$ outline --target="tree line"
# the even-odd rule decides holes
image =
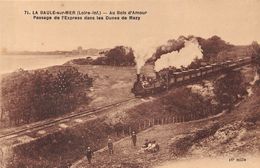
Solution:
[[[185,40],[189,40],[193,38],[197,39],[199,44],[201,47],[203,55],[203,59],[196,59],[191,63],[190,68],[197,68],[201,66],[201,62],[208,62],[213,61],[217,59],[219,53],[231,50],[236,47],[236,46],[229,43],[217,36],[213,36],[207,39],[199,37],[191,36],[184,37],[186,36],[180,36],[177,40],[173,39],[168,40],[166,44],[157,47],[155,53],[145,62],[149,64],[154,64],[156,60],[165,54],[175,51],[178,51],[184,47]],[[92,65],[98,65],[121,66],[135,66],[136,64],[133,50],[131,47],[121,46],[117,46],[107,51],[101,52],[99,53],[105,56],[96,58],[98,59],[93,59],[89,57],[85,58],[73,59],[73,63],[81,65],[91,64]],[[255,56],[260,54],[260,48],[259,44],[255,41],[254,41],[249,45],[247,47],[248,52],[248,56]]]
[[[117,46],[112,49],[101,54],[105,55],[103,57],[99,57],[95,59],[89,58],[91,57],[75,59],[74,58],[73,63],[81,65],[91,64],[92,65],[100,65],[119,66],[133,66],[136,64],[135,61],[134,54],[132,48],[127,47],[123,46]]]

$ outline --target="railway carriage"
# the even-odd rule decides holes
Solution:
[[[192,78],[197,78],[199,70],[197,69],[193,69],[189,70],[191,71],[191,78],[194,79]]]

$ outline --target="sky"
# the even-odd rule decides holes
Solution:
[[[70,50],[75,49],[79,46],[85,48],[110,48],[119,45],[127,45],[129,46],[136,45],[141,41],[148,38],[157,39],[168,39],[177,38],[181,35],[193,35],[208,38],[216,34],[228,42],[238,45],[250,44],[254,40],[260,42],[260,0],[163,0],[156,1],[152,0],[108,0],[100,1],[87,1],[83,2],[75,1],[48,1],[41,2],[33,1],[0,1],[0,48],[6,48],[9,50],[24,50],[39,51],[62,50]],[[89,21],[83,20],[79,21],[53,20],[49,21],[41,20],[33,20],[31,15],[25,15],[24,10],[32,11],[51,10],[62,11],[66,10],[85,11],[94,11],[96,10],[104,12],[115,11],[127,11],[131,10],[140,11],[147,11],[146,15],[142,16],[141,20],[137,21]]]

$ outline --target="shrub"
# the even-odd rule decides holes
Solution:
[[[50,73],[48,70],[37,70],[32,72],[21,70],[12,74],[12,75],[3,79],[2,91],[3,101],[2,107],[8,115],[11,126],[13,124],[17,125],[21,123],[28,123],[32,121],[36,121],[41,120],[46,118],[63,114],[72,111],[80,104],[88,99],[85,93],[85,89],[89,88],[92,84],[92,80],[87,74],[83,75],[76,68],[70,67],[64,70],[59,72],[55,74]]]

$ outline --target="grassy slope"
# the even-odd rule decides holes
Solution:
[[[131,89],[133,85],[133,81],[135,80],[135,71],[136,71],[134,67],[119,67],[103,66],[81,65],[83,66],[73,65],[74,67],[78,68],[79,71],[83,73],[88,73],[90,77],[94,78],[92,92],[91,91],[90,95],[93,100],[90,104],[90,106],[96,106],[101,105],[110,104],[117,101],[124,100],[130,97],[133,97],[133,94],[131,93]]]
[[[220,156],[226,155],[233,156],[239,156],[242,154],[255,154],[260,152],[259,147],[259,135],[260,127],[259,123],[260,115],[260,110],[259,106],[260,102],[260,88],[256,87],[252,96],[244,100],[228,114],[223,115],[210,119],[192,122],[166,125],[164,126],[157,126],[138,134],[138,144],[136,148],[132,147],[130,138],[126,138],[115,144],[115,153],[113,156],[109,156],[106,151],[102,151],[95,154],[92,166],[89,166],[84,159],[73,166],[77,167],[110,167],[116,166],[135,167],[150,167],[164,162],[168,160],[183,158],[183,157]],[[160,145],[161,149],[159,153],[151,154],[144,154],[138,152],[145,139],[156,140]],[[171,147],[178,147],[178,152],[176,156],[176,149]],[[220,133],[225,133],[228,131],[227,136]]]

